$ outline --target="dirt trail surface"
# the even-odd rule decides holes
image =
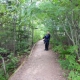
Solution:
[[[55,53],[54,54],[52,50],[45,51],[44,49],[44,45],[43,40],[40,40],[35,46],[33,50],[28,59],[28,60],[25,61],[21,67],[19,67],[19,69],[8,79],[11,80],[67,80],[63,77],[64,73],[60,66],[58,62],[58,60]]]

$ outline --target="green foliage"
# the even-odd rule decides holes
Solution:
[[[24,49],[24,53],[28,53],[29,51],[29,49]]]
[[[72,55],[66,55],[66,59],[65,60],[61,60],[59,61],[64,69],[75,70],[80,71],[80,68],[79,70],[80,66],[76,61],[75,59],[76,57]]]
[[[68,69],[71,70],[75,70],[80,71],[80,66],[76,61],[76,56],[70,55],[66,55],[66,58],[69,62]]]
[[[52,49],[55,51],[59,53],[61,53],[64,49],[65,48],[61,45],[57,45],[59,46],[56,46]]]
[[[75,52],[77,52],[78,48],[77,46],[68,46],[68,47],[65,45],[60,45],[56,46],[52,49],[55,51],[61,54],[60,55],[61,58],[65,58],[65,55],[70,54],[75,55]]]
[[[9,77],[8,74],[5,74],[2,67],[0,67],[0,80],[8,80]]]
[[[64,69],[65,68],[66,68],[70,70],[76,70],[74,69],[79,70],[80,67],[79,66],[75,59],[76,59],[76,56],[74,55],[75,51],[77,48],[77,46],[72,46],[66,47],[65,45],[65,47],[61,45],[57,46],[54,48],[54,51],[58,51],[56,52],[60,53],[60,58],[62,58],[63,59],[64,57],[64,60],[60,60],[60,62]]]
[[[52,49],[55,51],[59,53],[60,55],[60,60],[59,61],[63,69],[67,69],[70,70],[69,77],[68,75],[68,80],[79,80],[80,78],[80,65],[77,63],[76,58],[75,52],[77,51],[78,47],[76,46],[67,46],[60,45],[56,46]]]
[[[63,69],[68,69],[69,63],[69,61],[67,60],[59,60],[59,62],[61,65]]]
[[[13,53],[12,53],[7,57],[9,58],[8,61],[11,61],[6,64],[6,68],[7,72],[11,72],[10,71],[15,69],[17,67],[18,59],[18,58],[13,56]]]
[[[78,52],[78,46],[74,45],[76,46],[69,46],[67,50],[69,52],[72,54],[76,52]]]
[[[52,49],[55,51],[59,53],[60,54],[60,58],[63,58],[61,59],[65,58],[66,53],[67,54],[71,54],[66,50],[66,46],[60,45],[56,46]]]
[[[34,43],[35,43],[41,39],[42,33],[41,35],[41,30],[37,30],[39,29],[35,30],[34,31]]]
[[[68,80],[80,80],[80,73],[77,71],[70,71],[69,75]]]
[[[75,61],[75,55],[77,52],[79,56],[80,54],[80,53],[78,49],[80,43],[79,38],[80,22],[79,24],[80,18],[79,19],[80,13],[80,0],[45,0],[36,0],[32,1],[28,0],[12,0],[7,2],[7,4],[4,0],[0,0],[0,35],[0,47],[4,47],[2,48],[0,48],[0,53],[7,53],[7,50],[4,50],[7,48],[11,52],[23,54],[23,52],[27,52],[29,47],[30,47],[31,43],[32,35],[32,25],[33,27],[33,28],[37,27],[42,30],[34,30],[34,34],[33,41],[34,43],[38,41],[38,40],[43,38],[41,38],[42,34],[41,31],[46,32],[44,31],[48,31],[47,30],[51,32],[51,36],[52,40],[51,39],[52,45],[53,47],[54,45],[54,49],[53,50],[58,52],[59,54],[60,52],[60,58],[63,59],[63,58],[66,59],[62,62],[61,60],[61,63],[65,68],[75,70],[80,71],[80,67],[79,66]],[[12,62],[7,65],[8,66],[7,70],[9,70],[9,66],[11,66],[11,68],[14,68],[16,64],[15,64],[17,61],[16,57],[10,57],[13,55],[9,55],[9,62],[11,59],[11,61]],[[63,44],[66,42],[68,43],[66,45],[76,44],[76,46],[70,46],[68,47]],[[75,72],[74,74],[76,75]],[[71,56],[72,54],[72,58]]]
[[[79,80],[80,78],[80,65],[77,63],[75,58],[77,58],[75,56],[71,55],[66,55],[66,59],[64,60],[59,60],[60,63],[63,69],[67,69],[70,70],[69,77],[68,75],[68,80]]]
[[[5,75],[0,74],[0,80],[5,80],[7,79],[3,76]]]
[[[0,53],[7,53],[7,50],[3,48],[0,48]]]

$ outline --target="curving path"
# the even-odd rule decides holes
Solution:
[[[25,61],[18,69],[9,79],[10,80],[66,80],[65,76],[64,78],[64,73],[61,68],[58,62],[58,60],[55,53],[54,54],[52,50],[46,51],[44,49],[44,45],[43,40],[41,40],[38,42],[37,43],[31,53],[28,59],[28,60]]]

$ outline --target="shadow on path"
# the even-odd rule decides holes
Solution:
[[[53,50],[45,51],[44,49],[44,45],[43,40],[41,40],[38,42],[37,43],[34,48],[32,52],[27,61],[25,61],[23,65],[11,76],[9,80],[67,80],[63,77],[64,75],[64,73],[61,68],[56,57],[56,54],[51,51]]]

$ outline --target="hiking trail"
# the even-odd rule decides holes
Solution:
[[[47,51],[44,50],[44,44],[43,40],[39,40],[41,41],[38,41],[31,52],[31,54],[30,54],[28,59],[24,61],[24,62],[16,71],[9,79],[10,80],[66,80],[66,78],[64,76],[65,73],[64,72],[61,68],[60,64],[58,63],[58,59],[56,55],[56,53],[55,53],[50,49]]]

